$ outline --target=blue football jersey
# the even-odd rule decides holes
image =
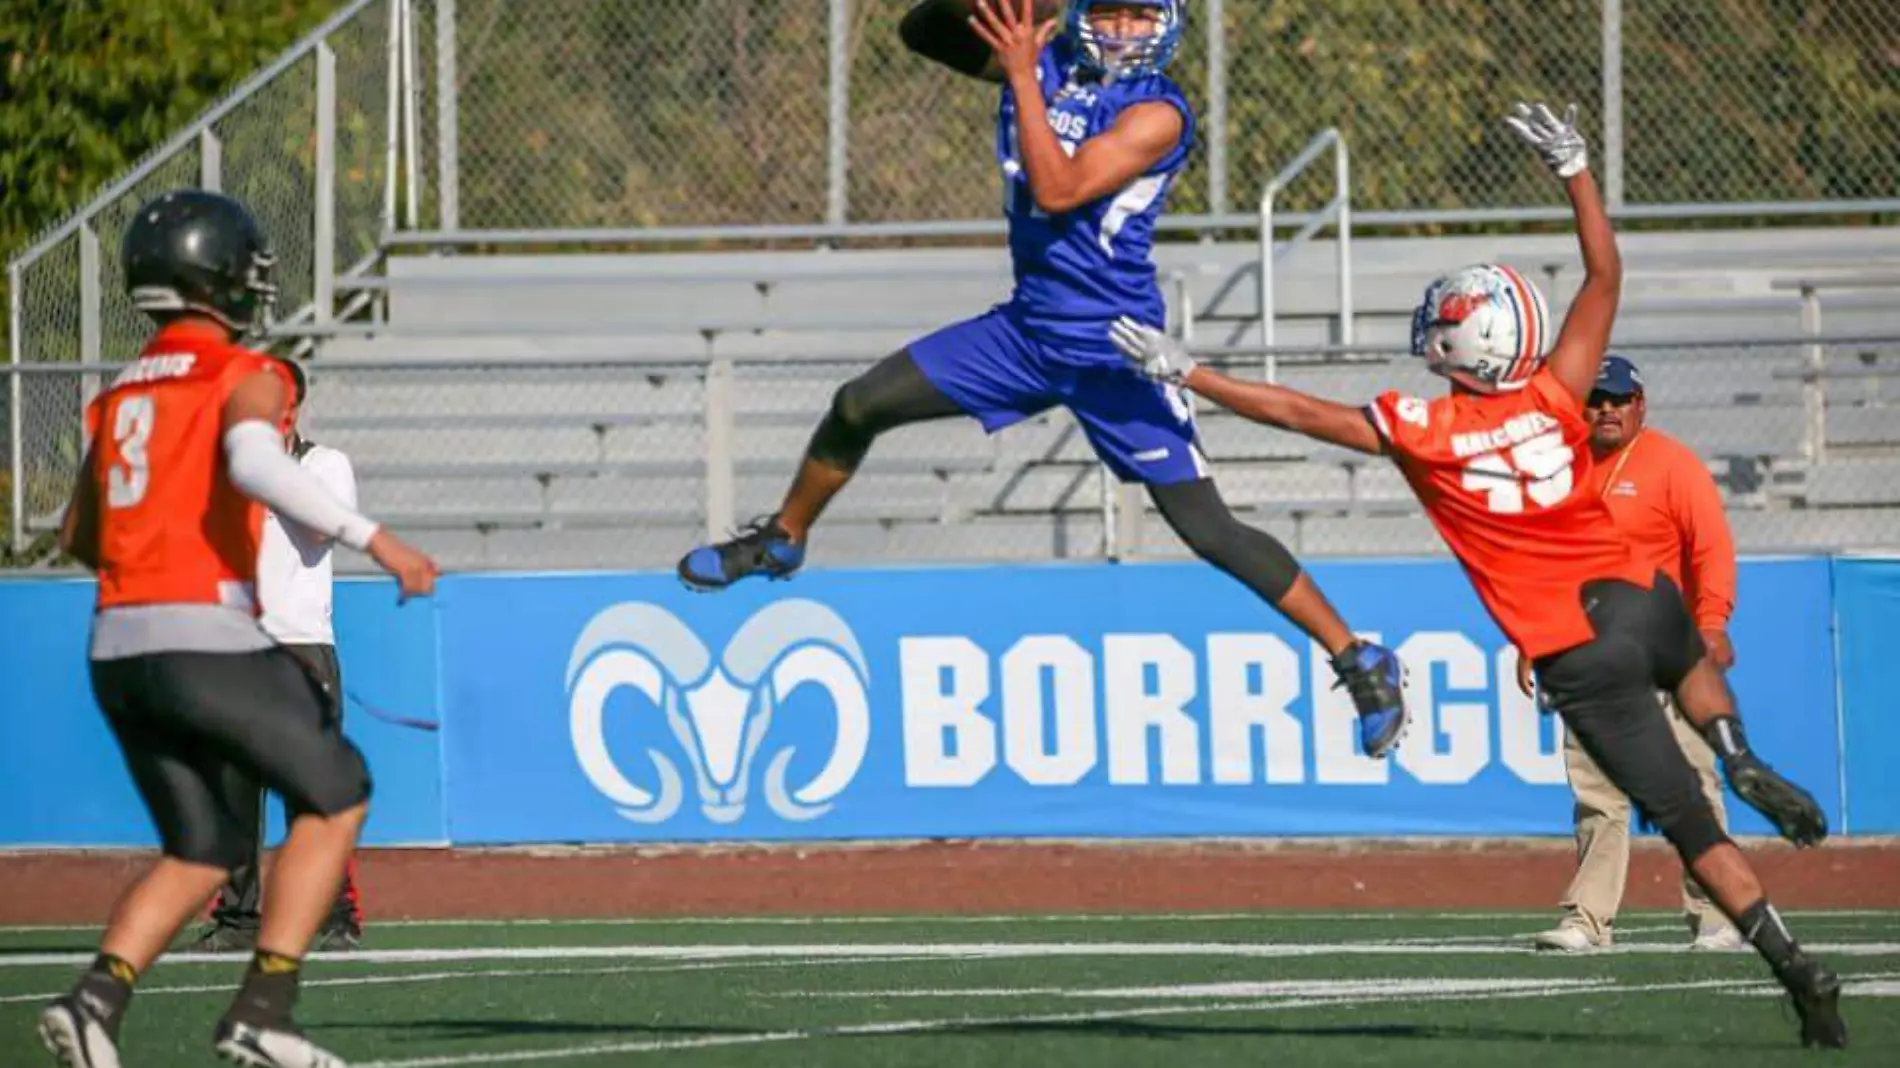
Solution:
[[[1045,48],[1040,60],[1040,81],[1053,130],[1071,155],[1087,139],[1109,131],[1125,109],[1150,101],[1166,102],[1179,110],[1185,125],[1180,143],[1151,169],[1119,191],[1066,213],[1051,216],[1036,207],[1019,151],[1015,98],[1006,85],[998,112],[998,155],[1003,175],[1016,289],[1008,309],[1029,329],[1082,362],[1119,361],[1107,337],[1108,324],[1123,314],[1160,326],[1166,313],[1152,258],[1153,234],[1171,184],[1184,167],[1193,140],[1194,114],[1179,86],[1162,74],[1102,83],[1079,69],[1070,40],[1060,36]]]

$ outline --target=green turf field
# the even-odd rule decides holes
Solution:
[[[1740,1066],[1802,1062],[1791,1010],[1775,995],[1753,954],[1691,954],[1674,915],[1632,914],[1615,952],[1568,959],[1531,954],[1524,937],[1549,922],[1549,914],[1277,914],[1242,916],[572,922],[374,926],[362,954],[311,961],[299,1016],[309,1029],[357,1068],[502,1064],[875,1065],[1040,1065],[1075,1068],[1145,1065],[1603,1065]],[[1854,1047],[1834,1063],[1900,1065],[1900,913],[1794,913],[1795,932],[1850,978],[1847,1013]],[[210,1029],[242,967],[240,958],[178,958],[163,963],[144,979],[122,1042],[127,1068],[208,1065]],[[41,1063],[33,1017],[89,954],[94,932],[68,929],[0,930],[0,1065]]]

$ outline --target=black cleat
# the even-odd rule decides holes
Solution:
[[[363,936],[361,924],[353,918],[345,917],[331,920],[319,933],[316,939],[314,948],[322,951],[335,952],[349,952],[360,948]]]
[[[1847,1027],[1839,1012],[1838,1003],[1843,988],[1839,977],[1819,961],[1801,956],[1780,973],[1780,979],[1789,993],[1801,1024],[1802,1046],[1835,1049],[1847,1048],[1848,1043]]]
[[[45,1008],[40,1017],[38,1031],[44,1045],[63,1068],[121,1068],[115,1041],[104,1015],[99,1009],[96,996],[80,992],[61,997]]]
[[[1781,835],[1800,847],[1818,846],[1828,835],[1826,816],[1813,796],[1799,786],[1782,776],[1751,753],[1744,752],[1724,760],[1723,767],[1728,783],[1739,797],[1773,823]]]
[[[773,516],[755,520],[735,533],[729,541],[698,547],[680,560],[676,572],[684,584],[698,592],[723,589],[747,577],[761,575],[777,580],[788,578],[802,566],[805,553],[803,545],[795,543]]]
[[[1335,686],[1347,688],[1359,715],[1359,731],[1362,748],[1367,756],[1376,759],[1384,757],[1396,748],[1409,721],[1402,691],[1404,677],[1403,664],[1388,648],[1360,639],[1339,653],[1332,662],[1338,681]]]

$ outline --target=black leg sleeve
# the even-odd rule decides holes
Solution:
[[[861,375],[844,384],[834,395],[831,407],[815,431],[806,454],[812,459],[847,473],[856,471],[877,435],[903,425],[962,414],[962,409],[925,376],[906,349],[884,358]]]
[[[1240,522],[1232,514],[1210,478],[1149,488],[1151,496],[1169,526],[1196,555],[1242,582],[1270,604],[1279,604],[1299,575],[1301,567],[1284,545],[1269,534]]]

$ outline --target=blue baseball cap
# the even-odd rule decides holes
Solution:
[[[1624,356],[1612,354],[1606,356],[1601,365],[1599,373],[1591,391],[1622,397],[1642,393],[1644,389],[1643,379],[1636,366]]]

